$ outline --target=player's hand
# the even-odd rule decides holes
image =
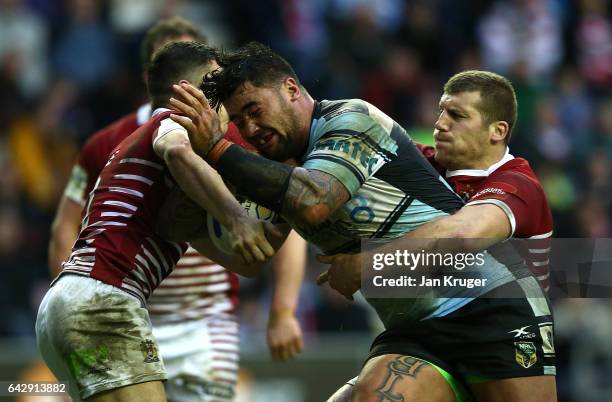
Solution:
[[[287,310],[279,312],[270,312],[267,333],[267,342],[270,349],[271,356],[274,361],[286,361],[295,358],[303,349],[303,337],[301,327],[293,312]]]
[[[266,236],[266,231],[274,236],[280,236],[277,229],[272,225],[267,222],[261,221],[245,215],[234,217],[231,225],[228,229],[231,235],[230,245],[233,251],[243,258],[244,262],[248,264],[255,262],[264,262],[273,256],[275,251]]]
[[[331,288],[337,291],[348,299],[353,300],[353,295],[361,286],[361,254],[337,254],[330,256],[318,255],[317,260],[322,263],[331,264],[330,268],[317,277],[317,284],[321,285],[328,281]]]
[[[170,118],[177,123],[184,127],[187,131],[194,151],[201,156],[205,157],[209,150],[223,137],[224,133],[221,129],[221,124],[220,119],[216,111],[212,109],[205,95],[198,89],[190,84],[183,80],[178,84],[173,85],[173,89],[175,93],[175,97],[170,98],[170,104],[185,115],[183,116],[171,114]]]

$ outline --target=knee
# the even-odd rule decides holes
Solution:
[[[377,386],[370,381],[365,381],[359,380],[352,388],[351,393],[346,401],[357,402],[373,402],[381,400],[381,393]]]
[[[351,397],[353,392],[354,385],[353,384],[349,382],[335,392],[326,402],[347,402],[351,401]]]

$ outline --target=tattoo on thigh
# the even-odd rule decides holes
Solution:
[[[415,378],[421,368],[425,366],[423,362],[414,358],[406,356],[401,356],[387,364],[388,370],[387,375],[385,379],[379,387],[375,391],[380,396],[377,402],[404,402],[404,397],[399,393],[394,393],[393,389],[397,382],[398,382],[407,376]]]

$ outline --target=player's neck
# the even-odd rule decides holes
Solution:
[[[306,94],[300,101],[300,106],[299,104],[300,112],[297,114],[304,117],[300,119],[300,133],[299,137],[300,139],[300,143],[298,147],[301,151],[300,152],[302,155],[306,150],[310,133],[311,126],[313,113],[314,113],[315,103],[313,99],[310,95]]]
[[[475,160],[472,165],[468,169],[481,170],[487,170],[493,166],[501,161],[505,157],[508,152],[508,147],[504,145],[505,146],[496,147],[492,149],[487,153],[482,156],[479,160]]]

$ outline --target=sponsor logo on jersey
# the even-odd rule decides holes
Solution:
[[[508,332],[508,333],[512,333],[514,334],[514,338],[526,339],[535,338],[536,336],[537,335],[527,330],[530,326],[530,325],[521,328],[515,329]]]
[[[537,362],[536,347],[534,343],[525,341],[521,341],[519,342],[515,342],[515,359],[518,364],[524,368],[528,368],[532,366]]]
[[[484,189],[475,194],[472,198],[476,198],[485,194],[490,194],[488,193],[494,194],[503,195],[507,193],[503,190],[498,188],[487,188],[485,189]]]
[[[341,153],[347,156],[356,163],[360,164],[363,168],[368,169],[368,174],[372,174],[373,168],[379,163],[379,158],[371,154],[368,149],[362,144],[358,142],[345,139],[327,139],[329,140],[322,141],[316,144],[314,149],[313,154],[317,151],[332,151]]]
[[[154,342],[150,339],[146,339],[140,343],[140,347],[143,354],[145,363],[152,363],[160,361],[157,348]]]

